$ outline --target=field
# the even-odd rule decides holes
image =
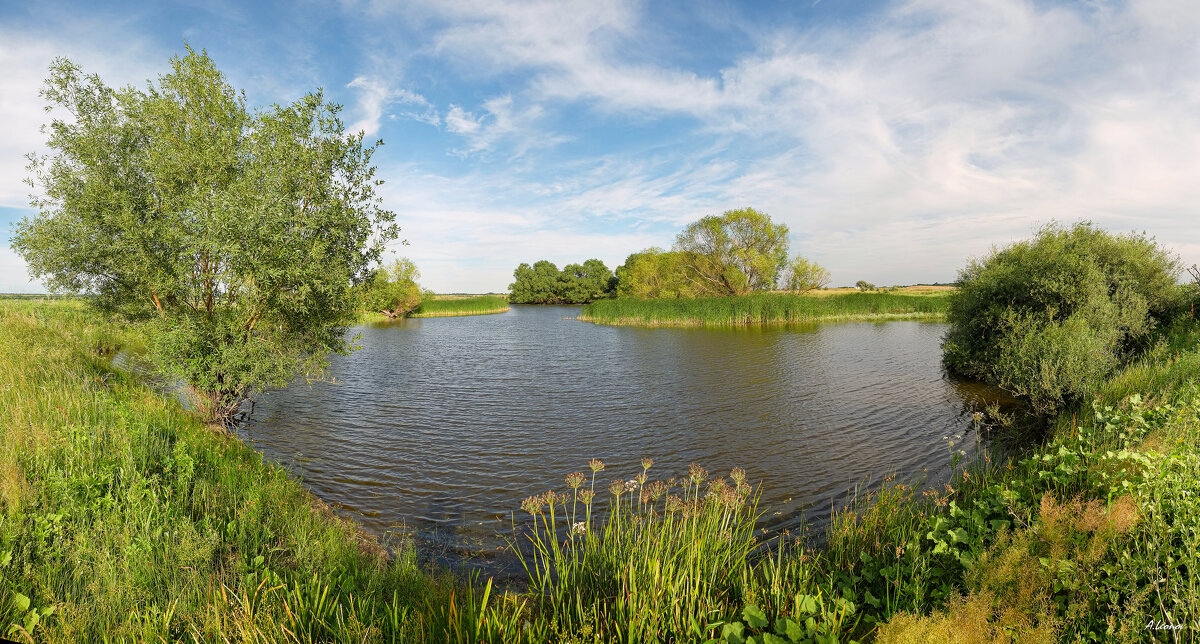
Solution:
[[[777,293],[717,298],[674,299],[614,299],[600,300],[584,306],[578,319],[601,324],[628,326],[671,327],[761,325],[860,320],[874,321],[910,319],[929,320],[941,319],[948,309],[948,296],[942,293],[917,295],[877,292],[850,292],[815,296]]]
[[[486,580],[417,565],[407,543],[381,543],[334,515],[289,475],[228,434],[200,423],[173,400],[109,365],[112,351],[138,339],[134,331],[84,308],[80,301],[0,300],[0,586],[0,635],[22,642],[133,641],[358,642],[744,642],[752,636],[768,641],[1100,641],[1189,641],[1200,627],[1200,325],[1190,318],[1159,330],[1154,347],[1053,421],[1047,435],[1009,460],[964,461],[951,442],[949,483],[930,486],[891,480],[834,516],[821,548],[791,535],[759,543],[757,494],[743,472],[659,472],[649,460],[629,472],[585,462],[557,489],[532,494],[514,513],[527,577],[517,590],[505,592]],[[1016,432],[1003,418],[980,414],[979,431]]]

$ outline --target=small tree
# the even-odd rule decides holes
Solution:
[[[875,290],[876,286],[873,284],[864,280],[858,280],[855,285],[858,290],[863,291],[868,291]]]
[[[774,289],[781,271],[787,263],[788,249],[788,229],[786,225],[772,223],[770,216],[750,208],[705,217],[687,226],[677,237],[675,247],[683,255],[684,273],[698,293],[721,296],[744,294],[754,290]]]
[[[648,298],[670,298],[693,297],[693,289],[684,274],[683,259],[682,253],[654,248],[650,248],[640,252],[630,254],[623,265],[616,269],[616,296],[621,297]]]
[[[41,95],[54,107],[66,109],[72,118],[51,121],[48,157],[31,157],[31,183],[44,191],[32,204],[40,213],[19,223],[13,242],[34,275],[44,277],[53,289],[94,294],[93,303],[150,327],[150,359],[164,374],[187,384],[201,410],[214,420],[229,421],[251,393],[288,384],[298,373],[317,378],[327,365],[327,354],[352,350],[344,331],[352,318],[355,299],[352,286],[367,279],[386,242],[397,236],[393,213],[382,209],[371,159],[375,146],[363,147],[362,135],[344,135],[337,106],[324,102],[320,93],[307,95],[294,103],[251,112],[207,55],[189,49],[186,56],[171,59],[172,71],[145,89],[113,89],[65,59],[55,60]]]
[[[828,271],[816,263],[798,255],[789,263],[785,273],[785,283],[787,290],[802,293],[826,287],[831,279]]]
[[[391,318],[403,316],[420,306],[424,296],[416,281],[421,275],[415,264],[407,258],[398,258],[389,265],[378,269],[371,280],[364,284],[363,293],[363,306],[368,310],[377,311]]]

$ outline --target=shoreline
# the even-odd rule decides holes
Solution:
[[[659,328],[733,328],[756,327],[783,327],[787,326],[836,322],[878,322],[901,321],[943,322],[947,319],[945,313],[868,313],[860,314],[834,315],[795,319],[750,320],[743,322],[711,322],[696,318],[685,318],[666,320],[648,320],[636,317],[626,317],[609,319],[582,314],[573,319],[598,325],[626,327]]]

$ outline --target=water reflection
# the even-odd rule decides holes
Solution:
[[[508,527],[510,514],[524,497],[562,484],[562,477],[598,457],[610,465],[605,478],[632,477],[644,455],[656,459],[651,475],[674,476],[696,461],[713,472],[743,466],[753,481],[761,481],[768,529],[796,529],[804,515],[819,527],[849,488],[892,471],[906,478],[929,470],[942,477],[950,459],[943,436],[971,432],[971,412],[995,398],[995,390],[948,377],[941,368],[939,343],[945,325],[914,322],[864,323],[741,330],[645,329],[596,326],[571,320],[579,309],[569,307],[516,307],[502,315],[414,320],[360,327],[362,350],[332,363],[336,384],[299,385],[264,397],[242,435],[269,456],[292,467],[317,494],[354,514],[367,528],[382,532],[402,523],[439,559],[477,558],[489,567]]]

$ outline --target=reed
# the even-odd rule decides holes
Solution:
[[[720,327],[806,323],[828,321],[938,320],[943,318],[948,310],[949,296],[944,294],[906,295],[895,293],[851,293],[818,297],[803,295],[770,293],[731,297],[682,299],[614,299],[600,300],[584,306],[578,320],[610,325],[664,327]]]
[[[425,300],[408,316],[417,318],[480,315],[502,313],[510,309],[506,297],[502,295],[482,295],[466,297],[437,297]]]

